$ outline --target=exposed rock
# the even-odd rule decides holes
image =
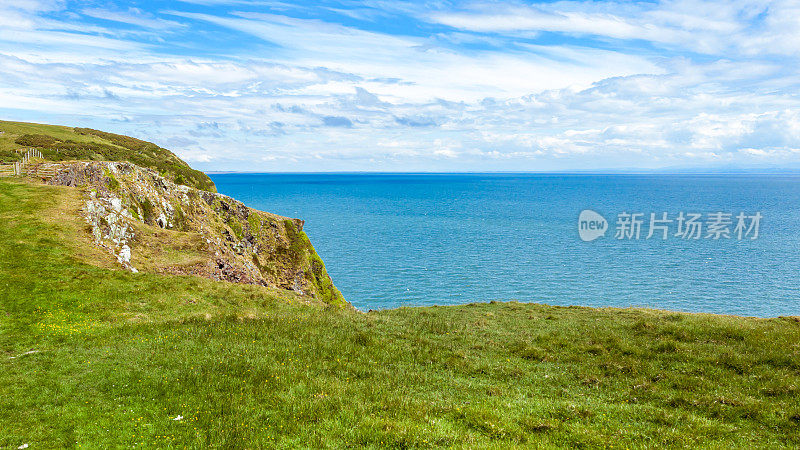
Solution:
[[[153,171],[125,162],[77,162],[48,163],[46,175],[39,174],[48,184],[78,187],[86,193],[84,213],[96,243],[115,255],[118,262],[128,270],[137,271],[137,265],[153,266],[137,255],[146,253],[143,231],[151,234],[160,229],[199,234],[202,254],[209,256],[195,263],[179,265],[161,264],[156,271],[167,273],[199,275],[217,280],[263,285],[293,290],[299,294],[314,297],[331,304],[346,304],[330,279],[321,260],[303,231],[304,222],[251,209],[242,203],[224,195],[174,184]],[[146,228],[143,224],[158,228]]]

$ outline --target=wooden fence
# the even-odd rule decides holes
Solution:
[[[40,151],[36,149],[30,148],[32,149],[28,149],[27,153],[25,154],[20,162],[21,171],[20,174],[24,174],[27,166],[28,166],[31,160],[35,158],[44,159],[44,157]]]
[[[10,164],[0,164],[0,176],[23,176],[29,174],[32,167],[37,169],[40,163],[31,160],[45,159],[43,155],[38,149],[29,148],[21,160]],[[35,169],[32,173],[36,173]]]
[[[43,179],[49,179],[55,176],[57,172],[60,165],[51,163],[41,162],[36,162],[38,163],[29,164],[26,170],[26,176],[31,177],[37,177]]]
[[[12,164],[0,164],[0,176],[12,176],[17,174],[17,163],[16,162]]]

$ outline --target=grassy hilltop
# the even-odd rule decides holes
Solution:
[[[200,171],[192,169],[189,165],[171,152],[152,143],[130,137],[87,128],[73,128],[61,126],[19,122],[0,121],[0,163],[20,160],[23,154],[17,150],[28,148],[38,148],[49,161],[78,160],[113,161],[129,161],[140,166],[154,169],[161,175],[176,183],[212,192],[216,191],[214,184],[208,176]]]
[[[530,446],[595,447],[799,447],[800,436],[800,322],[795,318],[759,319],[640,310],[569,308],[517,303],[476,304],[454,307],[411,308],[365,313],[323,305],[278,289],[211,281],[199,277],[138,274],[103,267],[108,256],[91,245],[82,219],[74,213],[81,200],[76,190],[0,178],[0,416],[0,448],[72,447],[290,447],[497,448]]]

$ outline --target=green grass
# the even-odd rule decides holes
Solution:
[[[52,161],[84,160],[128,161],[140,166],[153,169],[163,176],[177,183],[209,191],[215,191],[215,186],[209,177],[201,171],[195,170],[171,152],[152,143],[129,137],[87,128],[72,128],[61,126],[19,122],[0,121],[0,162],[12,162],[23,158],[18,149],[36,148],[40,150],[45,158]]]
[[[193,278],[134,274],[89,265],[83,261],[103,262],[103,255],[87,247],[80,219],[69,219],[76,200],[70,189],[0,180],[0,327],[0,448],[30,444],[30,448],[51,447],[293,447],[496,448],[538,446],[585,447],[799,447],[800,436],[800,322],[793,318],[759,319],[635,310],[575,308],[515,303],[485,303],[453,307],[403,308],[366,314],[305,301],[286,292]]]

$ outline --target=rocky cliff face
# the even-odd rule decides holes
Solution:
[[[251,209],[240,202],[224,195],[175,184],[151,170],[126,162],[76,162],[45,163],[37,167],[32,175],[38,176],[48,184],[80,188],[85,193],[85,206],[82,211],[97,244],[114,254],[119,263],[128,270],[178,274],[192,274],[223,281],[257,284],[291,290],[330,304],[347,304],[327,274],[324,264],[302,230],[305,222]]]

